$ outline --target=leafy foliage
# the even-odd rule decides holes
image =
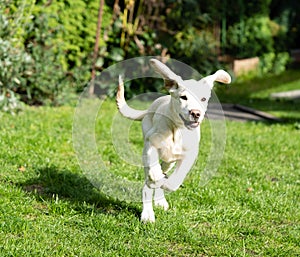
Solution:
[[[279,74],[284,71],[285,71],[287,65],[290,61],[289,53],[285,52],[275,54],[274,52],[270,52],[272,53],[267,53],[261,56],[260,59],[260,71],[262,75],[265,74],[271,73],[275,74]]]
[[[63,90],[64,86],[61,82],[65,76],[61,65],[58,60],[60,55],[51,48],[51,33],[45,33],[48,28],[47,16],[45,14],[32,22],[39,25],[37,26],[26,27],[26,23],[22,28],[22,33],[14,33],[14,25],[10,26],[5,24],[15,24],[12,22],[18,22],[18,17],[26,14],[21,12],[17,17],[12,20],[8,20],[5,15],[2,14],[3,25],[0,41],[1,70],[0,75],[2,100],[1,108],[5,111],[15,112],[19,110],[21,106],[20,101],[32,104],[44,104],[48,103],[55,104],[58,96]],[[35,35],[32,40],[25,41],[23,33],[27,33],[27,36]],[[21,34],[23,42],[18,41]]]
[[[191,63],[196,70],[203,74],[207,74],[212,73],[217,66],[218,66],[216,53],[215,50],[217,44],[213,37],[213,34],[209,30],[205,31],[201,31],[196,29],[192,27],[188,27],[186,30],[180,31],[175,35],[173,45],[171,45],[169,49],[171,53],[176,53],[176,57],[180,60],[186,63]]]
[[[52,38],[52,45],[58,52],[60,51],[65,54],[59,58],[62,63],[65,71],[85,64],[90,65],[92,64],[87,60],[91,55],[95,40],[97,19],[98,5],[99,1],[93,0],[52,0],[54,1],[40,0],[36,5],[32,14],[37,18],[42,15],[48,16],[48,28],[45,28],[48,32],[56,28],[57,32]],[[104,7],[103,27],[108,26],[111,18],[111,12],[107,6]],[[101,46],[105,45],[105,41],[101,40]]]
[[[18,112],[21,109],[22,105],[19,99],[19,96],[15,93],[19,88],[23,86],[23,78],[29,74],[27,67],[32,60],[30,55],[26,53],[22,47],[22,43],[19,42],[20,36],[22,33],[22,28],[18,27],[16,23],[16,19],[10,18],[7,17],[2,9],[0,9],[0,108],[2,111],[14,113]],[[9,7],[10,2],[8,2]]]
[[[198,71],[202,74],[205,75],[209,74],[218,67],[217,55],[220,44],[216,39],[214,32],[215,25],[214,18],[215,12],[210,12],[206,7],[214,3],[204,3],[205,1],[184,0],[186,1],[166,1],[165,12],[166,12],[165,27],[160,33],[161,40],[163,41],[168,49],[171,56],[179,60],[190,64]]]
[[[227,52],[239,58],[244,58],[262,55],[264,53],[273,52],[274,50],[271,26],[271,20],[267,17],[261,17],[251,17],[246,20],[244,20],[229,27],[227,35],[227,40],[229,47]]]
[[[15,111],[20,109],[20,101],[30,104],[48,104],[55,105],[68,102],[72,97],[79,84],[88,79],[88,69],[83,64],[89,65],[88,61],[89,51],[85,48],[87,44],[89,49],[92,44],[92,31],[88,36],[82,32],[89,29],[90,25],[84,28],[73,24],[76,19],[77,25],[82,23],[83,5],[76,5],[79,9],[74,8],[73,1],[56,1],[51,4],[45,1],[40,1],[36,3],[25,1],[21,3],[13,1],[4,1],[3,4],[6,8],[0,10],[1,26],[0,34],[1,80],[1,105],[3,110],[8,111]],[[84,37],[83,39],[77,34],[81,32]],[[71,13],[68,13],[60,10],[66,10]],[[77,31],[80,27],[83,31]]]
[[[299,3],[289,0],[284,2],[276,0],[235,1],[179,0],[143,0],[121,1],[107,0],[104,8],[99,49],[96,64],[98,74],[110,65],[128,58],[144,55],[170,57],[188,63],[204,75],[208,74],[219,67],[218,56],[229,55],[233,58],[243,58],[259,56],[262,64],[261,73],[268,72],[278,73],[285,69],[289,59],[287,53],[290,47],[295,47],[295,41],[299,36],[299,19],[296,14],[300,9]],[[20,101],[30,104],[59,104],[69,101],[75,91],[81,91],[90,79],[90,71],[93,59],[92,54],[94,46],[99,0],[0,0],[0,58],[1,103],[2,109],[7,111],[20,109]],[[144,82],[135,82],[131,85],[132,95],[141,91],[148,92]],[[160,84],[155,82],[150,90],[160,90]]]
[[[272,0],[270,6],[270,17],[277,23],[285,29],[281,35],[281,36],[277,42],[277,44],[282,48],[286,47],[291,48],[299,48],[300,35],[299,30],[300,32],[300,16],[298,15],[300,8],[300,2],[291,0],[284,1],[276,0]]]
[[[4,40],[0,38],[0,84],[1,88],[0,107],[3,111],[16,112],[20,109],[21,105],[19,101],[14,92],[18,87],[22,85],[22,80],[20,76],[27,73],[24,68],[31,60],[30,56],[16,48],[12,46],[11,42]]]

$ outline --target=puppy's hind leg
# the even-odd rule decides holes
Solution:
[[[144,188],[143,186],[142,194],[143,208],[141,216],[141,221],[146,222],[155,222],[155,215],[153,210],[153,206],[152,202],[153,198],[153,189],[149,188],[145,182]]]

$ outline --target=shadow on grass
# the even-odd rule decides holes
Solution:
[[[269,113],[275,112],[280,113],[280,115],[275,115],[282,120],[278,123],[288,124],[292,124],[296,123],[300,121],[300,114],[299,116],[300,108],[300,102],[295,100],[294,101],[290,100],[280,100],[264,99],[252,98],[251,100],[247,99],[244,104],[250,106],[251,106],[256,109],[259,110]]]
[[[57,198],[64,201],[68,201],[72,206],[71,208],[83,213],[88,212],[99,212],[113,215],[125,211],[133,213],[136,217],[140,217],[140,210],[132,204],[130,204],[109,198],[105,195],[101,193],[90,183],[88,179],[81,174],[77,174],[66,170],[62,170],[53,165],[48,167],[43,167],[36,170],[38,176],[23,183],[19,184],[25,191],[33,194],[37,200],[42,201],[52,202]]]

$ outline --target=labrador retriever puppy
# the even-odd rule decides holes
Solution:
[[[142,121],[142,127],[144,140],[143,157],[143,162],[145,174],[145,182],[142,192],[143,210],[140,218],[144,222],[154,222],[155,218],[153,207],[153,199],[156,206],[160,206],[167,210],[169,206],[164,194],[164,190],[173,191],[177,190],[183,182],[186,176],[192,167],[198,155],[198,151],[200,139],[200,125],[204,118],[207,108],[213,86],[215,81],[227,84],[231,82],[231,78],[229,74],[223,70],[219,70],[212,75],[205,77],[198,81],[192,79],[188,80],[184,80],[173,72],[164,64],[156,59],[151,59],[150,63],[154,70],[160,74],[164,80],[165,86],[169,90],[169,95],[163,96],[155,100],[147,110],[136,110],[127,105],[124,95],[124,85],[121,76],[119,76],[119,85],[116,100],[119,111],[124,117],[134,120]],[[168,177],[167,173],[177,164],[173,172]]]

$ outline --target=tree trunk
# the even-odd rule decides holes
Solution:
[[[93,54],[93,59],[91,77],[91,84],[89,90],[90,95],[92,95],[94,92],[94,82],[96,75],[96,64],[98,56],[99,46],[99,42],[101,34],[102,19],[103,15],[104,0],[100,0],[99,4],[98,17],[97,27],[96,34],[94,49]]]

